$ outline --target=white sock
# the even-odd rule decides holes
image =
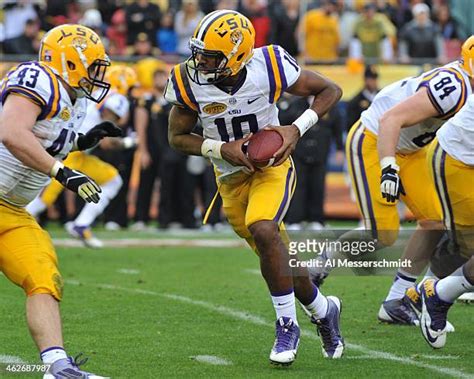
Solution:
[[[47,207],[45,203],[41,200],[40,196],[37,196],[32,202],[27,205],[26,210],[34,217],[36,217],[40,215]]]
[[[415,285],[417,277],[402,270],[398,270],[398,271],[394,279],[393,283],[387,296],[385,300],[386,301],[397,299],[402,299],[404,296],[407,289]]]
[[[313,301],[309,304],[304,306],[311,314],[315,316],[316,319],[320,319],[325,317],[327,313],[328,307],[328,301],[326,297],[322,294],[316,286],[313,286],[314,296],[314,297]]]
[[[58,360],[62,359],[67,358],[67,355],[65,351],[62,347],[58,347],[54,346],[56,347],[51,347],[41,352],[40,356],[44,364],[52,364]]]
[[[464,274],[463,267],[465,266],[462,266],[449,276],[445,278],[438,281],[436,285],[436,291],[440,299],[446,302],[453,303],[458,297],[464,293],[469,292],[474,290],[474,284],[469,281]]]
[[[277,320],[281,317],[287,317],[292,319],[294,323],[298,325],[296,313],[295,296],[292,289],[291,292],[285,295],[279,296],[271,296],[274,307],[276,314]]]
[[[116,177],[108,182],[102,186],[102,193],[100,193],[100,199],[97,204],[93,203],[87,203],[83,208],[78,216],[74,222],[78,226],[82,226],[89,227],[95,220],[103,212],[110,202],[117,194],[121,187],[123,182],[120,176],[116,176]]]

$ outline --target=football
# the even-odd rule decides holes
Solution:
[[[251,137],[248,143],[247,150],[247,154],[249,158],[256,167],[261,168],[269,167],[274,163],[275,159],[273,155],[283,144],[283,138],[276,130],[261,130]]]

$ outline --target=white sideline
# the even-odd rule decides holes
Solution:
[[[210,355],[199,355],[195,356],[191,356],[190,358],[199,362],[214,365],[232,365],[232,362],[228,360],[216,356]]]
[[[0,364],[27,364],[27,362],[26,362],[19,357],[15,356],[7,355],[1,355],[0,353]]]
[[[272,323],[258,316],[243,311],[237,310],[223,306],[216,305],[212,303],[204,301],[192,299],[184,296],[173,294],[160,293],[153,291],[123,287],[109,284],[99,284],[83,283],[81,284],[106,289],[117,290],[126,292],[163,297],[181,302],[190,304],[211,310],[215,312],[241,320],[250,322],[256,325],[269,326],[273,327]],[[401,357],[391,353],[370,349],[361,345],[346,342],[346,347],[352,350],[358,351],[367,356],[372,357],[369,359],[382,359],[431,370],[448,376],[466,379],[474,379],[474,374],[468,373],[452,368],[437,366],[417,361],[407,357]],[[316,334],[303,329],[300,334],[306,337],[319,340]],[[66,280],[66,283],[74,285],[80,284],[76,281],[72,281]]]
[[[105,249],[109,247],[117,248],[140,247],[200,247],[223,248],[239,248],[247,246],[244,240],[232,239],[224,239],[220,240],[212,239],[185,239],[163,238],[164,239],[156,238],[147,239],[133,238],[128,238],[124,239],[103,239]],[[84,247],[84,246],[81,240],[69,238],[56,238],[52,240],[55,247]]]
[[[117,272],[123,274],[132,275],[136,275],[140,273],[140,270],[135,269],[121,268],[123,269],[118,269]]]

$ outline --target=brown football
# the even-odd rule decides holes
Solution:
[[[247,154],[249,158],[256,167],[262,168],[271,166],[274,162],[273,154],[283,145],[283,138],[276,130],[261,130],[251,137],[248,143],[247,150]]]

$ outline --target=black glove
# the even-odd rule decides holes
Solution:
[[[76,193],[87,202],[91,202],[98,203],[100,199],[99,194],[102,192],[100,187],[90,178],[84,174],[78,171],[69,168],[64,166],[58,169],[55,179],[59,181],[63,186]]]
[[[401,194],[406,195],[405,191],[398,173],[398,166],[390,164],[382,168],[381,183],[381,187],[382,197],[386,199],[388,203],[393,203],[398,200]]]
[[[76,141],[77,150],[83,151],[92,148],[98,144],[100,140],[106,137],[118,137],[122,136],[122,129],[110,121],[105,121],[91,128],[86,134],[79,134]]]

